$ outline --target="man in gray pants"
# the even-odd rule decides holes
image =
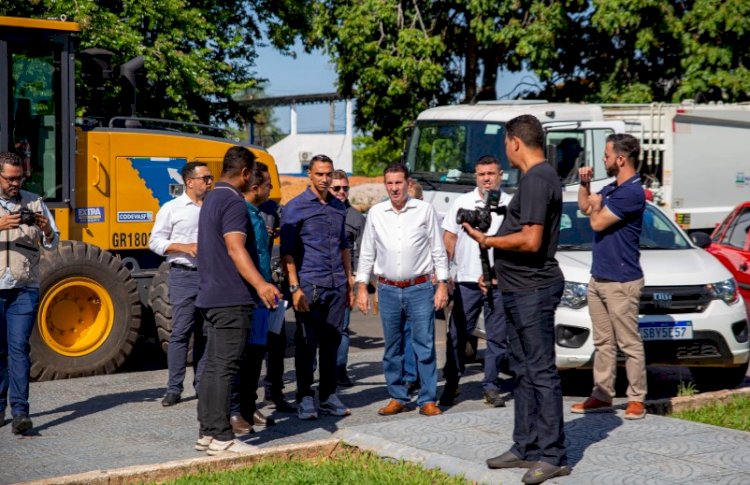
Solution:
[[[164,407],[173,406],[181,400],[190,337],[194,336],[193,351],[194,378],[193,385],[197,392],[200,377],[205,363],[203,357],[205,346],[205,339],[203,331],[203,319],[194,305],[198,292],[197,241],[199,214],[204,197],[213,183],[213,177],[205,162],[189,162],[181,169],[185,191],[182,195],[166,203],[157,214],[149,242],[150,249],[157,254],[165,256],[170,265],[169,282],[169,298],[172,309],[172,331],[167,352],[169,374],[166,394],[161,402]]]

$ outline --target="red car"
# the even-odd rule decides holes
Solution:
[[[717,258],[730,271],[737,282],[739,291],[745,302],[749,318],[750,316],[750,201],[738,205],[714,231],[711,236],[711,242],[706,249]]]

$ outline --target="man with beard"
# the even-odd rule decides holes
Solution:
[[[570,410],[575,413],[613,412],[612,401],[614,397],[618,347],[626,357],[626,372],[629,384],[627,389],[628,403],[624,417],[628,419],[642,419],[646,414],[643,402],[647,392],[645,358],[644,349],[638,326],[639,301],[644,282],[640,261],[639,243],[645,205],[645,195],[637,169],[640,148],[638,140],[627,134],[611,134],[606,141],[604,159],[607,175],[617,179],[596,194],[591,194],[590,187],[593,171],[590,166],[579,169],[581,183],[578,196],[578,204],[581,211],[588,215],[595,235],[592,251],[592,267],[587,298],[592,323],[595,348],[594,363],[594,386],[591,396],[583,402],[574,404]]]

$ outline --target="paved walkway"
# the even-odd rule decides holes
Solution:
[[[197,433],[196,402],[187,391],[186,400],[171,409],[160,406],[167,371],[162,370],[31,384],[31,397],[34,432],[26,437],[13,436],[9,424],[0,429],[0,484],[4,484],[135,465],[147,465],[202,456],[191,448]],[[352,375],[359,385],[341,392],[342,400],[353,408],[353,415],[345,418],[323,417],[316,421],[300,421],[293,415],[275,414],[277,425],[247,436],[247,442],[264,447],[303,442],[335,436],[383,455],[415,461],[485,483],[520,483],[522,470],[488,471],[483,460],[507,449],[511,443],[513,407],[489,409],[481,402],[479,366],[472,366],[458,404],[439,417],[425,418],[413,411],[392,417],[379,417],[375,410],[387,400],[380,363],[381,350],[370,350],[351,355]],[[621,411],[616,415],[564,416],[573,475],[559,479],[560,484],[673,483],[750,483],[750,434],[656,416],[634,422],[621,420]],[[287,386],[288,395],[292,395],[293,383]]]

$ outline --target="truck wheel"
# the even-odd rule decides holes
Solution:
[[[690,370],[694,381],[699,391],[704,392],[726,389],[733,389],[744,381],[748,368],[747,363],[740,366],[724,368],[714,367],[691,367]]]
[[[166,354],[172,329],[172,310],[169,298],[169,292],[168,279],[170,267],[168,263],[163,262],[159,267],[151,282],[148,295],[148,303],[153,312],[155,325],[162,349]]]
[[[38,380],[48,380],[113,373],[121,366],[131,351],[138,336],[141,320],[141,309],[136,282],[118,257],[93,245],[75,241],[61,241],[55,251],[44,251],[40,263],[40,303],[36,323],[31,336],[31,377]]]

